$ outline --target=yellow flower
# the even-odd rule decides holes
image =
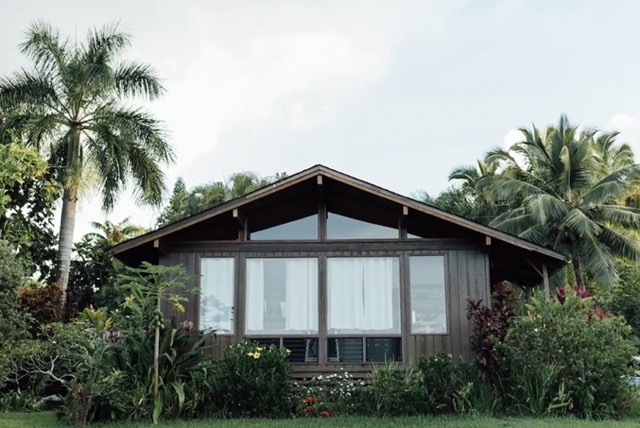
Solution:
[[[285,348],[285,351],[287,355],[290,355],[291,354],[291,350],[290,350],[287,348]]]
[[[185,311],[185,309],[183,305],[177,302],[173,304],[173,309],[178,312],[180,313],[184,313]]]
[[[260,357],[260,353],[259,352],[255,352],[253,355],[254,360],[255,359],[258,359]]]
[[[254,353],[251,352],[246,354],[249,355],[247,356],[254,357]]]
[[[256,347],[256,351],[260,352],[264,349],[262,347]]]

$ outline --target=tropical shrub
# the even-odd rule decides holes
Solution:
[[[428,408],[429,403],[424,401],[423,376],[421,380],[421,376],[413,369],[394,362],[388,362],[383,365],[374,367],[366,384],[361,390],[359,408],[368,410],[368,413],[378,416],[402,416],[418,414],[425,410],[425,404]]]
[[[43,326],[59,321],[61,317],[61,305],[62,289],[56,284],[44,285],[35,281],[30,281],[19,289],[19,301],[21,312],[30,315],[29,326],[30,333],[35,337]]]
[[[174,320],[165,318],[159,307],[161,302],[169,302],[176,311],[185,311],[180,302],[186,299],[167,290],[184,290],[184,282],[189,279],[183,267],[163,267],[144,264],[140,269],[128,269],[127,275],[121,275],[122,287],[130,292],[120,310],[111,312],[86,308],[78,321],[87,324],[87,334],[74,341],[80,356],[61,415],[78,426],[95,420],[152,419],[156,423],[162,418],[190,417],[201,416],[207,409],[213,390],[215,375],[212,358],[206,354],[204,345],[209,335],[194,331],[194,323],[186,321],[177,326]]]
[[[599,307],[582,287],[569,290],[560,289],[556,298],[547,301],[540,293],[532,297],[529,304],[525,305],[526,312],[512,324],[502,345],[507,371],[505,384],[512,386],[506,398],[510,410],[535,414],[570,412],[583,418],[613,416],[624,400],[628,386],[624,378],[634,349],[627,337],[631,330],[622,317],[610,316]]]
[[[493,286],[491,307],[482,304],[482,300],[467,299],[467,318],[471,320],[473,328],[471,340],[471,350],[475,356],[478,369],[486,376],[488,381],[495,383],[499,378],[499,372],[503,358],[499,345],[504,341],[515,314],[515,303],[512,289],[508,287],[506,283],[501,282]]]
[[[17,256],[14,250],[7,241],[0,240],[0,345],[8,341],[20,339],[24,337],[27,325],[25,316],[20,312],[18,302],[18,290],[25,280],[25,276],[24,267]]]
[[[473,369],[470,365],[463,363],[454,361],[453,355],[440,352],[433,356],[423,356],[419,358],[418,367],[420,374],[423,389],[422,392],[425,409],[429,413],[440,413],[455,412],[458,406],[457,401],[461,390],[466,387],[473,374]]]
[[[283,417],[291,415],[292,410],[295,405],[293,401],[293,389],[290,381],[291,367],[287,360],[289,352],[285,349],[280,349],[273,345],[265,346],[248,340],[244,340],[227,348],[222,359],[218,363],[217,387],[215,396],[216,406],[223,415],[238,417]]]
[[[362,380],[356,380],[353,375],[341,368],[339,372],[328,375],[318,375],[300,384],[294,383],[297,403],[296,414],[304,416],[325,416],[334,415],[365,414],[369,413],[369,405],[362,406],[363,387],[366,383]]]

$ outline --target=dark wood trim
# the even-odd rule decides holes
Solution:
[[[319,277],[318,288],[318,308],[319,322],[318,326],[319,330],[318,357],[320,366],[324,367],[328,361],[327,338],[327,310],[328,306],[327,293],[327,256],[323,254],[318,256],[318,273]]]
[[[397,240],[388,240],[351,241],[347,240],[315,241],[254,241],[240,242],[234,241],[182,242],[174,244],[175,251],[195,251],[218,252],[223,251],[234,252],[303,252],[307,251],[316,252],[361,251],[419,251],[428,250],[435,251],[458,250],[482,250],[481,242],[474,242],[456,239],[425,239]]]

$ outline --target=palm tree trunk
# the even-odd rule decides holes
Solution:
[[[76,192],[66,187],[63,194],[63,201],[60,227],[58,257],[58,275],[57,282],[62,290],[62,300],[63,314],[67,296],[67,287],[69,279],[70,264],[72,251],[73,239],[75,224],[77,199]]]
[[[571,259],[577,285],[580,286],[584,286],[584,279],[581,271],[581,267],[580,258],[578,253],[577,246],[574,239],[572,239],[571,250]]]

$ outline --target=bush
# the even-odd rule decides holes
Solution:
[[[301,386],[296,383],[296,414],[307,417],[314,416],[344,415],[355,414],[369,414],[368,402],[362,398],[365,381],[356,381],[352,375],[341,368],[339,373],[317,376],[306,382]]]
[[[30,314],[29,331],[35,337],[43,325],[54,323],[60,320],[61,316],[61,304],[62,290],[57,284],[43,285],[35,281],[31,281],[27,284],[19,289],[19,299],[20,309],[22,313],[26,313]]]
[[[378,416],[408,416],[421,413],[425,407],[424,392],[422,379],[414,369],[392,362],[383,365],[374,367],[366,385],[362,391],[361,398],[364,405],[359,407],[366,409],[368,403],[369,413]]]
[[[0,240],[0,344],[10,341],[24,338],[27,326],[26,317],[20,312],[18,302],[18,290],[25,280],[24,268],[17,257],[12,247],[5,240]]]
[[[419,358],[418,366],[422,383],[422,391],[425,409],[429,413],[438,413],[455,412],[459,408],[458,403],[462,389],[466,387],[473,374],[473,368],[467,364],[455,362],[452,354],[446,354],[441,352],[433,356],[426,357],[424,356]]]
[[[467,299],[467,318],[472,321],[473,329],[471,340],[471,351],[475,354],[477,367],[489,382],[496,383],[500,376],[500,371],[502,358],[500,345],[504,340],[515,315],[513,291],[502,281],[493,287],[491,307],[483,305],[481,300]]]
[[[508,372],[506,384],[512,386],[508,397],[511,410],[536,414],[571,412],[583,418],[613,416],[624,399],[628,386],[624,378],[634,350],[628,339],[630,329],[622,317],[609,316],[595,304],[585,291],[574,287],[570,292],[561,289],[556,299],[546,301],[541,294],[534,296],[526,307],[527,313],[516,320],[509,330],[503,345],[503,349]]]
[[[279,349],[273,345],[265,346],[246,340],[226,348],[224,356],[218,363],[217,392],[216,396],[217,406],[225,416],[244,417],[284,417],[290,415],[294,406],[292,386],[290,382],[291,366],[287,361],[288,351]]]

